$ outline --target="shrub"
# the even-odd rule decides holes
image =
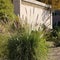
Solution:
[[[60,27],[55,27],[54,29],[56,32],[55,42],[55,46],[60,46]]]
[[[45,36],[47,41],[51,41],[54,42],[54,46],[60,46],[60,28],[58,27],[54,27],[54,29],[50,30],[49,29],[46,33],[45,31]]]
[[[0,39],[1,42],[0,43],[4,41],[4,43],[2,44],[0,44],[0,47],[1,51],[0,49],[1,53],[0,51],[1,55],[0,53],[1,60],[6,60],[4,59],[9,60],[45,60],[47,55],[47,49],[48,51],[47,47],[46,40],[43,34],[45,32],[37,31],[31,31],[31,27],[29,27],[29,26],[25,21],[25,24],[23,24],[20,22],[18,21],[20,20],[17,20],[13,22],[7,26],[6,25],[6,29],[5,33],[7,33],[7,32],[10,34],[6,34],[2,33],[4,34],[1,34]]]
[[[41,36],[41,33],[38,31],[32,31],[31,33],[27,32],[23,32],[22,34],[20,33],[16,34],[16,35],[11,37],[8,41],[8,47],[9,55],[8,56],[10,60],[45,60],[46,59],[47,51],[47,46],[45,38],[44,39],[42,34]]]

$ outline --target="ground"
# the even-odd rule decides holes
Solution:
[[[49,50],[48,56],[48,60],[60,60],[60,47],[50,47]]]

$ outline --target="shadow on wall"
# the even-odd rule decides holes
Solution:
[[[57,10],[53,12],[53,27],[56,26],[60,26],[60,10]]]

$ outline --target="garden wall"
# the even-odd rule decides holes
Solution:
[[[33,29],[37,29],[38,31],[39,26],[40,28],[42,24],[46,25],[47,27],[51,29],[52,27],[52,14],[50,10],[50,6],[40,2],[33,0],[21,0],[23,1],[19,0],[14,0],[13,4],[14,2],[14,7],[16,15],[19,15],[20,17],[23,21],[23,23],[28,22],[26,23],[30,23],[29,24],[32,28]]]
[[[49,55],[48,60],[60,60],[60,47],[53,47],[52,49],[51,47],[48,55],[48,57]]]

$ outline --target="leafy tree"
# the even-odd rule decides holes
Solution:
[[[11,21],[14,17],[14,15],[13,4],[11,2],[11,0],[0,0],[0,21],[3,20],[8,21],[10,19]]]
[[[44,3],[52,5],[52,8],[55,9],[60,9],[60,0],[37,0],[43,2],[44,2]]]
[[[53,0],[52,3],[52,8],[55,9],[60,9],[60,0]]]

